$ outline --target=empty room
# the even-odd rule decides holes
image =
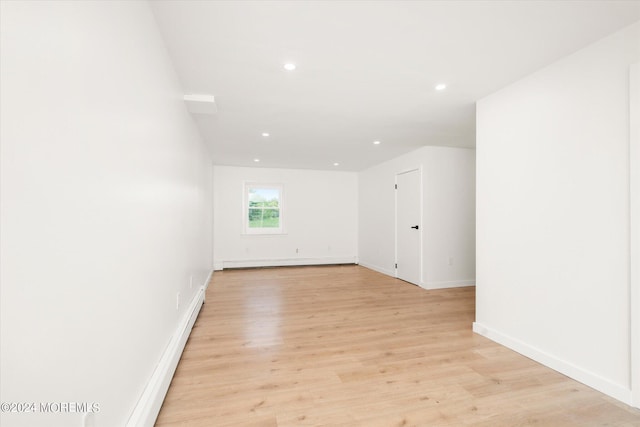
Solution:
[[[458,426],[640,426],[640,1],[432,1],[0,0],[0,423],[3,427]]]

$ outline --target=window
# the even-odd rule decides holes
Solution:
[[[258,184],[245,184],[245,192],[244,205],[245,203],[244,216],[245,232],[248,234],[278,234],[283,233],[283,196],[282,185]]]

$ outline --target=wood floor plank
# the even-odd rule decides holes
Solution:
[[[216,271],[207,292],[206,301],[196,322],[155,426],[247,426],[254,427],[325,426],[580,426],[640,426],[640,412],[470,331],[475,315],[475,289],[471,287],[429,291],[358,266],[307,267]]]

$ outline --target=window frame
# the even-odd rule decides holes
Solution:
[[[284,221],[284,185],[279,183],[248,182],[244,182],[243,195],[243,208],[242,212],[243,216],[242,222],[243,224],[243,234],[248,235],[272,235],[285,234]],[[249,192],[253,189],[266,189],[279,191],[279,201],[278,205],[279,215],[279,227],[249,227]]]

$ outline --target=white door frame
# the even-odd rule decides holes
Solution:
[[[423,254],[423,232],[424,228],[423,223],[423,193],[423,175],[422,164],[420,166],[400,171],[394,175],[394,182],[395,186],[394,195],[395,208],[394,229],[395,238],[394,253],[394,277],[398,279],[398,270],[397,268],[398,256],[398,203],[397,190],[398,176],[411,172],[418,171],[419,175],[419,208],[420,212],[419,235],[419,257],[420,261],[419,266],[420,267],[419,274],[419,286],[424,288],[423,265],[424,267]]]
[[[632,406],[640,408],[640,62],[636,62],[630,66],[630,148],[629,152],[630,158],[630,241],[630,339],[630,378]]]

